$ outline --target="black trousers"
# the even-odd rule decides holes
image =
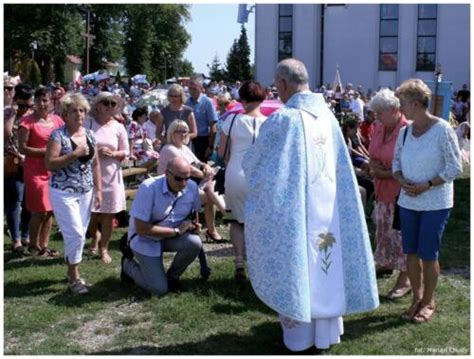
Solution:
[[[206,151],[209,146],[209,137],[208,135],[206,136],[199,136],[192,140],[193,145],[195,154],[198,159],[203,162],[207,162],[207,158],[205,158]]]

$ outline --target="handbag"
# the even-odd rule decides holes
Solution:
[[[400,207],[398,204],[398,200],[400,195],[401,189],[398,195],[396,196],[395,203],[393,219],[392,225],[392,229],[397,230],[401,230],[400,211]],[[404,133],[403,137],[402,148],[404,144],[405,143],[406,137],[408,130],[408,126],[407,126]]]
[[[219,194],[224,194],[225,192],[225,173],[226,169],[225,166],[219,169],[214,178],[216,183],[215,184],[215,191]],[[227,165],[230,159],[230,151],[231,133],[235,118],[236,118],[237,114],[235,114],[233,118],[230,126],[226,144],[225,146],[223,160],[225,164],[226,165]]]
[[[4,176],[7,177],[12,177],[17,175],[19,168],[19,159],[17,156],[13,156],[13,155],[8,154],[4,156]]]
[[[396,197],[395,202],[394,214],[393,216],[392,229],[397,230],[401,230],[400,213],[400,207],[397,203],[399,198],[399,193]]]
[[[153,142],[148,138],[144,138],[142,144],[142,146],[143,150],[147,152],[150,151],[154,150],[153,146]]]

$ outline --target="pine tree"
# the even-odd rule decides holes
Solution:
[[[252,77],[250,61],[250,47],[245,27],[242,24],[241,29],[241,33],[240,37],[238,41],[240,54],[241,63],[241,67],[240,80],[250,80]]]
[[[117,71],[115,79],[115,83],[120,84],[122,81],[120,71]]]
[[[217,54],[216,54],[210,66],[208,63],[207,67],[209,68],[209,77],[210,77],[215,81],[219,81],[224,80],[226,79],[226,75],[224,70],[223,69]]]
[[[240,79],[240,53],[238,43],[237,39],[236,41],[235,39],[227,57],[226,76],[226,80],[231,82]]]
[[[250,60],[250,48],[245,28],[242,24],[240,38],[236,41],[235,39],[227,57],[226,76],[227,81],[234,82],[232,81],[240,80],[244,81],[252,78]]]

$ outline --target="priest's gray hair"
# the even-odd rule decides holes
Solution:
[[[281,61],[277,66],[276,72],[276,76],[283,79],[292,84],[299,86],[308,84],[308,73],[304,63],[298,60],[293,58],[289,58]]]
[[[383,88],[377,92],[373,98],[369,101],[368,105],[369,109],[375,112],[383,111],[388,110],[392,108],[398,110],[400,109],[400,101],[395,95],[394,91],[387,88]]]

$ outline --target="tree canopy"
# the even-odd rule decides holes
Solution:
[[[191,75],[192,65],[181,58],[191,38],[184,27],[184,23],[190,19],[189,5],[177,4],[33,4],[4,4],[4,42],[5,46],[4,57],[4,69],[16,74],[20,73],[23,78],[28,78],[32,64],[28,65],[33,57],[40,70],[43,83],[62,78],[66,55],[74,55],[85,58],[85,23],[88,10],[90,14],[90,33],[95,37],[90,48],[90,73],[104,68],[104,61],[116,62],[124,57],[129,74],[146,73],[151,80],[163,80],[172,76]],[[37,49],[32,52],[32,45],[35,41]]]
[[[218,56],[216,54],[212,62],[213,63],[207,65],[209,69],[209,77],[216,81],[227,80],[227,75],[225,70],[223,69]]]
[[[148,4],[144,5],[128,5],[127,10],[125,29],[126,36],[125,55],[127,67],[131,73],[146,73],[152,81],[163,81],[170,77],[183,75],[179,72],[183,69],[182,56],[191,38],[184,27],[184,22],[190,20],[189,6],[181,4]]]
[[[239,39],[234,40],[234,42],[231,48],[227,57],[226,76],[228,81],[244,80],[249,80],[252,78],[252,74],[250,62],[250,48],[246,31],[245,27],[242,25]]]

